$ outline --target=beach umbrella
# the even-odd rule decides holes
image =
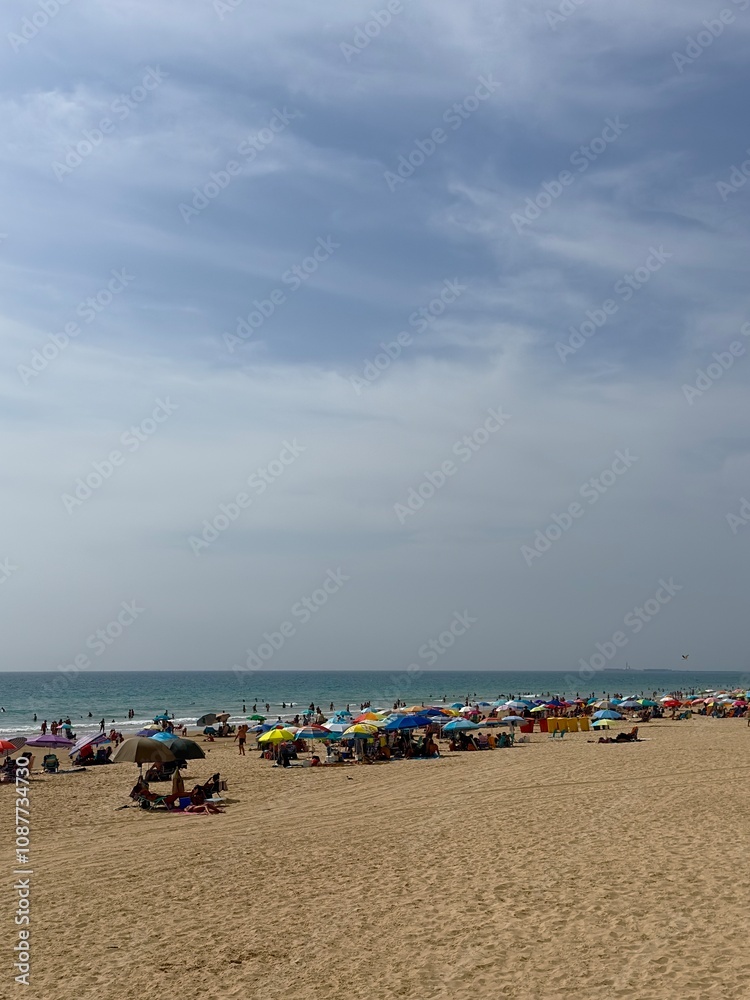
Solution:
[[[281,728],[274,728],[261,735],[258,739],[258,743],[278,743],[293,740],[295,735],[287,729]]]
[[[465,707],[463,702],[453,702],[450,707],[454,709],[460,709],[464,707]]]
[[[252,721],[257,721],[264,722],[266,718],[265,716],[258,714],[254,714],[246,718]]]
[[[14,752],[24,745],[26,741],[24,737],[19,737],[20,743],[19,743],[14,740],[0,739],[0,753],[10,753]]]
[[[667,698],[669,699],[663,700],[663,705],[668,708],[679,707],[681,703],[675,699]]]
[[[392,731],[413,729],[420,728],[432,724],[432,720],[429,716],[415,715],[406,715],[406,716],[395,718],[386,722],[382,728],[386,731]]]
[[[509,715],[500,720],[502,724],[509,724],[513,726],[517,724],[522,724],[528,722],[529,720],[519,716]]]
[[[599,719],[594,721],[592,725],[594,729],[607,729],[611,728],[611,722],[606,719]]]
[[[349,727],[349,723],[335,722],[330,721],[325,724],[323,728],[327,729],[330,733],[341,735]]]
[[[295,739],[302,739],[309,740],[320,739],[324,740],[333,738],[333,734],[329,731],[321,726],[317,725],[309,725],[297,729],[295,733]]]
[[[96,746],[103,743],[108,742],[108,736],[101,732],[93,735],[89,735],[79,738],[75,744],[69,749],[69,756],[73,756],[81,750],[88,746]]]
[[[169,715],[165,714],[161,714],[154,717],[153,721],[156,722],[165,721],[169,721]]]
[[[59,735],[54,735],[48,733],[34,738],[25,740],[25,744],[29,746],[49,749],[64,748],[69,748],[74,745],[74,741]]]
[[[167,731],[160,731],[158,732],[152,732],[149,737],[149,738],[160,741],[165,742],[175,738],[174,734]]]
[[[196,720],[196,725],[200,727],[207,726],[213,726],[218,719],[217,714],[210,712],[203,715]]]
[[[349,727],[341,734],[344,739],[365,739],[372,738],[378,733],[376,728],[360,722]]]
[[[205,754],[203,750],[195,741],[181,737],[171,735],[167,740],[160,741],[168,746],[175,758],[179,760],[200,759],[205,758]]]
[[[467,719],[461,718],[455,718],[442,727],[444,732],[448,732],[466,730],[473,730],[478,729],[481,727]]]
[[[616,703],[613,700],[603,699],[598,701],[594,702],[594,704],[597,709],[610,710],[614,709],[616,707]]]
[[[10,744],[13,748],[15,750],[21,749],[26,743],[26,737],[22,736],[18,736],[16,737],[12,737],[3,740],[3,743]]]
[[[625,717],[621,714],[611,710],[601,710],[594,713],[592,717],[593,720],[602,719],[607,719],[620,720]]]
[[[175,761],[174,755],[167,745],[162,742],[151,738],[134,737],[125,740],[115,751],[111,759],[112,763],[125,761],[138,763],[141,771],[143,763],[164,762]]]
[[[626,700],[619,703],[619,708],[630,709],[638,709],[643,707],[640,701],[634,700]]]
[[[646,698],[638,699],[639,703],[644,707],[657,707],[658,703],[650,699]]]
[[[377,713],[370,711],[368,711],[358,716],[353,720],[355,723],[364,722],[375,722],[382,721],[384,717],[382,713]]]
[[[528,707],[526,701],[516,700],[511,700],[504,703],[503,707],[510,709],[518,710],[522,710]],[[552,704],[560,705],[560,702],[549,702]]]

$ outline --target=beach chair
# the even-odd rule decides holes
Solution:
[[[55,754],[46,754],[43,759],[42,766],[44,771],[48,773],[56,773],[59,769],[59,760]]]
[[[567,730],[563,729],[552,730],[554,731],[551,734],[551,738],[559,737],[562,741],[565,735]]]

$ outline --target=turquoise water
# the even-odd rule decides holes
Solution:
[[[342,672],[225,672],[147,672],[11,673],[0,673],[0,736],[37,732],[41,721],[70,717],[78,734],[97,728],[101,718],[125,732],[139,728],[165,710],[188,725],[208,711],[228,711],[234,720],[252,712],[253,705],[268,716],[287,715],[303,710],[312,702],[327,712],[332,702],[336,708],[356,707],[369,700],[374,707],[390,708],[397,699],[410,704],[472,700],[488,700],[515,695],[648,695],[750,686],[748,673],[675,671],[647,672],[631,671],[602,671],[587,680],[574,673],[556,672]],[[130,707],[136,712],[132,722],[126,718]]]

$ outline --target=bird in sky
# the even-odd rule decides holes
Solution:
[[[682,654],[682,658],[685,660],[687,660],[689,656],[689,654]]]

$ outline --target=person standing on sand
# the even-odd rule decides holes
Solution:
[[[105,732],[105,720],[106,719],[102,718],[99,725],[100,727],[100,732],[103,733]]]
[[[249,727],[245,724],[241,724],[238,728],[237,732],[234,737],[234,740],[238,740],[239,751],[239,755],[245,756],[245,746],[248,730]]]
[[[42,735],[45,735],[47,731],[47,720],[45,719],[42,723],[41,728],[40,726]]]

